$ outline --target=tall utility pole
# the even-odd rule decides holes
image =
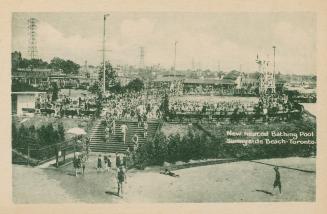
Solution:
[[[106,82],[106,77],[105,72],[106,68],[105,61],[105,53],[106,49],[105,51],[106,34],[105,36],[106,32],[105,28],[106,26],[106,17],[110,16],[110,14],[105,14],[104,16],[103,31],[103,51],[102,49],[103,53],[103,91],[105,94],[106,88],[105,84]]]
[[[140,69],[144,68],[144,48],[142,45],[140,48],[140,57],[139,64],[139,68],[142,68]]]
[[[174,47],[174,67],[173,65],[174,72],[174,76],[176,76],[176,58],[177,48],[176,47],[178,42],[176,41],[175,40]]]
[[[275,52],[276,46],[273,46],[274,52],[274,60],[273,64],[274,62],[273,67],[273,74],[275,77]]]
[[[84,69],[84,71],[86,74],[88,70],[87,66],[88,68],[87,64],[87,60],[85,60]]]

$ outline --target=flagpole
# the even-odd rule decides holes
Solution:
[[[106,38],[105,40],[106,27],[105,29],[106,25],[106,17],[110,15],[111,14],[106,14],[104,15],[103,30],[103,51],[102,49],[103,53],[103,91],[105,94],[106,90],[106,84],[105,86],[106,80],[106,76],[105,72],[106,68],[105,61],[105,46]]]

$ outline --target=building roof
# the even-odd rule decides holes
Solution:
[[[195,84],[212,85],[234,85],[236,84],[233,80],[225,79],[220,80],[212,79],[185,79],[184,83],[187,84]]]
[[[47,92],[33,91],[23,91],[21,92],[11,92],[11,94],[17,94],[15,95],[24,94],[46,94]]]
[[[194,84],[211,85],[233,85],[237,84],[233,81],[235,80],[227,79],[218,80],[216,79],[201,79],[187,78],[177,77],[165,76],[163,77],[159,77],[156,79],[152,81],[157,82],[170,82],[178,80],[182,80],[184,84]]]
[[[178,76],[174,77],[175,76],[162,76],[164,77],[159,77],[156,79],[152,81],[157,82],[170,82],[180,80],[181,80],[185,79]]]
[[[215,84],[220,80],[210,79],[185,79],[184,83],[189,84]]]
[[[79,75],[68,74],[64,74],[60,72],[48,71],[31,71],[27,72],[13,72],[12,74],[12,78],[18,77],[25,78],[45,78],[62,79],[82,79],[87,78]]]
[[[18,77],[35,78],[46,78],[52,76],[57,76],[55,75],[59,76],[62,75],[61,73],[52,71],[30,71],[26,72],[14,72],[12,73],[12,77]]]

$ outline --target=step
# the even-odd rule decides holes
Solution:
[[[92,133],[102,132],[105,131],[105,128],[101,129],[99,128],[97,129],[92,131]]]
[[[95,152],[110,153],[127,153],[127,151],[125,150],[120,150],[116,149],[118,150],[114,149],[94,149],[90,151]]]
[[[96,138],[105,137],[105,134],[101,134],[103,135],[94,135],[90,137],[92,138]]]
[[[99,135],[101,134],[97,135],[91,135],[90,138],[96,138],[105,137],[105,134]]]
[[[106,127],[101,119],[93,128],[91,133],[90,142],[90,147],[91,151],[96,152],[126,152],[127,148],[133,146],[132,138],[136,133],[139,137],[139,141],[138,139],[139,144],[147,143],[147,139],[155,134],[157,130],[159,125],[158,121],[148,121],[148,136],[147,138],[143,138],[144,130],[143,126],[138,127],[138,121],[116,121],[116,126],[114,135],[110,133],[109,136],[109,142],[105,142],[105,129]],[[123,124],[127,124],[128,130],[126,136],[126,144],[123,144],[122,140],[123,138],[123,134],[121,131],[120,126]]]
[[[115,148],[120,147],[124,147],[128,148],[127,147],[132,145],[129,145],[125,144],[127,145],[119,144],[109,144],[109,145],[98,143],[100,144],[90,145],[90,148],[100,147],[105,148],[110,148],[115,147]]]
[[[131,146],[130,144],[126,144],[124,145],[120,143],[121,144],[112,144],[106,145],[108,144],[103,144],[99,143],[99,144],[90,145],[90,148],[100,147],[104,148],[108,148],[115,147],[115,148],[120,147],[124,147],[128,148],[126,147]]]

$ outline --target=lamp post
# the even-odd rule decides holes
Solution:
[[[276,46],[271,47],[274,49],[274,60],[273,64],[274,62],[273,67],[273,71],[275,75],[275,52]]]
[[[106,28],[106,17],[110,16],[110,14],[106,14],[104,15],[103,30],[103,51],[102,49],[103,53],[103,91],[105,94],[106,88],[105,83],[106,79],[105,70],[106,70],[105,59],[105,44],[106,40],[105,38],[106,34],[105,36],[106,31],[105,26]]]

